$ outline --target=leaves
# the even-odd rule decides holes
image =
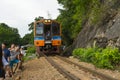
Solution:
[[[102,6],[101,0],[58,0],[58,3],[62,5],[63,7],[63,9],[59,9],[60,13],[60,14],[57,19],[62,25],[62,32],[63,42],[67,45],[71,45],[73,40],[77,37],[78,33],[81,31],[84,26],[82,25],[87,21],[89,21],[91,25],[92,24],[94,23],[95,24],[102,18],[101,15],[103,15],[102,12],[104,9]]]
[[[33,44],[34,40],[33,30],[34,28],[34,22],[31,22],[29,25],[28,23],[29,31],[33,31],[32,32],[25,35],[22,40],[23,42],[23,44]],[[34,20],[34,21],[38,21],[44,18],[40,16],[38,18],[37,16]]]
[[[26,54],[27,52],[28,54],[31,53],[35,53],[36,51],[36,50],[35,46],[31,46],[33,47],[28,47],[27,50]]]
[[[73,52],[73,56],[79,58],[81,61],[90,62],[94,64],[98,67],[103,68],[113,69],[115,66],[119,64],[120,58],[120,54],[118,48],[113,48],[107,47],[106,49],[94,48],[79,48],[74,50]]]
[[[0,43],[4,42],[8,44],[9,45],[13,43],[18,44],[20,44],[20,39],[21,41],[20,36],[18,32],[18,29],[16,28],[9,27],[7,24],[3,23],[1,23],[0,26]]]
[[[28,24],[29,28],[29,31],[33,31],[34,27],[34,22],[30,22],[32,23]],[[34,20],[34,21],[38,21],[44,18],[40,16],[38,18],[37,16]]]
[[[22,42],[23,40],[23,44],[33,44],[34,40],[33,32],[27,34],[23,37]]]

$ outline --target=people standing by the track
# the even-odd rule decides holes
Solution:
[[[7,48],[6,45],[6,43],[2,43],[2,46],[3,58],[5,58],[4,63],[4,65],[6,76],[11,76],[9,64],[6,63],[9,63],[10,59],[10,55],[11,57],[10,52]]]
[[[25,54],[25,50],[24,52],[23,47],[21,47],[20,50],[20,59],[21,63],[19,69],[23,70],[22,69],[23,67],[22,63],[24,62],[23,58]]]
[[[5,73],[3,61],[3,57],[2,48],[0,44],[0,80],[4,80],[5,76]],[[4,59],[5,61],[5,58]]]
[[[19,59],[18,70],[21,70],[22,62],[22,55],[20,49],[21,47],[20,46],[16,46],[16,54],[18,54],[17,57],[18,61]]]
[[[22,65],[22,58],[24,54],[24,50],[23,52],[22,49],[19,47],[21,46],[15,46],[15,44],[11,44],[11,48],[10,46],[9,51],[6,47],[6,45],[7,44],[3,43],[2,44],[0,47],[0,80],[4,80],[5,77],[9,77],[13,76],[13,75],[17,69],[20,70]],[[13,65],[16,64],[14,71],[13,70]]]
[[[10,66],[12,74],[15,73],[16,69],[20,66],[19,53],[20,55],[19,46],[14,46],[16,45],[12,44],[10,50],[11,57],[10,58]],[[16,64],[17,64],[14,71],[13,70],[13,65]]]
[[[6,44],[7,43],[2,43],[2,48],[4,55],[5,58],[8,62],[10,59],[10,55],[11,57],[10,53],[11,52],[7,49]]]
[[[11,56],[10,57],[10,62],[9,60],[10,65],[11,65],[14,58],[16,58],[15,51],[15,44],[11,44],[11,47],[9,48]],[[12,75],[13,75],[13,67],[10,66]]]
[[[23,46],[21,46],[20,51],[23,56],[27,55],[26,54],[26,53]]]

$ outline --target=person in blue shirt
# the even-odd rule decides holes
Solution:
[[[2,43],[2,49],[3,55],[5,59],[8,63],[10,62],[10,55],[11,57],[10,51],[6,48],[6,44],[4,43]],[[11,76],[11,72],[9,64],[8,65],[6,65],[4,66],[5,70],[5,75],[12,77]]]
[[[6,43],[2,43],[2,48],[4,56],[7,62],[8,61],[9,61],[11,54],[10,56],[10,52],[6,47]]]

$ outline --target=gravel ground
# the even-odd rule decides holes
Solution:
[[[117,70],[113,70],[115,71],[111,70],[103,69],[97,68],[92,64],[90,63],[82,62],[75,58],[71,57],[67,58],[70,60],[71,60],[71,61],[86,67],[91,69],[94,70],[95,70],[106,75],[108,75],[112,77],[118,79],[116,80],[120,80],[120,72]]]
[[[44,57],[40,57],[40,59],[37,59],[37,58],[24,63],[23,66],[24,64],[24,70],[21,72],[16,72],[18,73],[14,76],[17,76],[15,80],[68,80],[61,74],[49,63],[48,62]],[[55,62],[58,63],[60,64],[58,65],[60,65],[68,71],[78,77],[82,80],[101,80],[88,73],[89,72],[85,72],[81,70],[77,67],[76,67],[73,65],[67,63],[57,58],[54,59],[53,57],[52,57]],[[119,80],[120,80],[120,71],[119,73],[116,69],[115,71],[103,69],[96,68],[95,66],[89,63],[81,62],[77,59],[72,57],[68,58],[68,59],[76,63],[84,66],[93,70],[95,70],[102,73],[106,74],[115,78]],[[9,80],[13,80],[15,79],[11,79]],[[21,79],[18,78],[22,77],[21,78]]]
[[[41,59],[34,59],[29,61],[25,63],[24,64],[25,70],[21,73],[20,77],[21,75],[21,80],[66,80],[68,79],[64,78],[64,76],[59,73],[55,68],[48,63],[44,57],[39,58]]]

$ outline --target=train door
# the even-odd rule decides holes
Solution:
[[[51,24],[45,24],[44,27],[44,34],[45,40],[51,40]]]

